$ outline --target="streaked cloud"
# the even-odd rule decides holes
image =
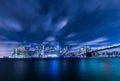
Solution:
[[[57,39],[54,38],[56,37],[51,36],[47,37],[45,41],[49,41],[53,42]]]
[[[22,30],[22,28],[19,22],[14,19],[10,18],[6,18],[2,17],[4,18],[0,18],[0,27],[4,29],[6,31],[16,31],[21,32]]]
[[[68,19],[65,19],[61,20],[61,21],[57,23],[56,27],[56,31],[59,31],[67,25],[68,21]]]
[[[94,40],[86,42],[81,44],[81,46],[90,45],[98,45],[103,44],[101,45],[106,44],[108,44],[103,42],[106,42],[108,39],[104,37],[99,37],[101,38],[98,38]]]

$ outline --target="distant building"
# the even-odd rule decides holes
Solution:
[[[46,49],[44,44],[42,44],[40,45],[38,45],[34,47],[30,46],[21,46],[14,48],[14,52],[12,56],[14,58],[25,58],[38,57],[36,58],[41,57],[47,57],[52,55],[57,56],[59,55],[59,49],[58,51],[55,47],[49,46],[47,47],[46,45]]]
[[[38,53],[37,55],[37,50],[35,48],[24,46],[20,46],[16,48],[14,48],[14,50],[13,57],[16,58],[25,58],[34,57],[38,57],[39,55]]]
[[[44,52],[45,48],[45,45],[43,43],[40,47],[40,54],[43,58],[45,55],[44,53],[46,52]]]

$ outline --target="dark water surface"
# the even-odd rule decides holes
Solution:
[[[120,58],[89,58],[87,59],[0,59],[0,81],[120,81]]]

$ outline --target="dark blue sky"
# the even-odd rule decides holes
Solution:
[[[29,43],[40,43],[44,41],[50,42],[54,42],[55,45],[58,41],[62,46],[67,45],[73,47],[77,47],[85,45],[99,46],[104,45],[108,45],[120,42],[120,37],[119,39],[120,33],[120,0],[0,0],[0,43],[1,53],[3,54],[4,50],[8,50],[11,51],[15,46],[19,45],[24,42]]]

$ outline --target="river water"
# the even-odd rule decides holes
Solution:
[[[84,59],[76,58],[78,59],[72,58],[70,59],[0,59],[0,81],[120,81],[120,58],[88,58]]]

